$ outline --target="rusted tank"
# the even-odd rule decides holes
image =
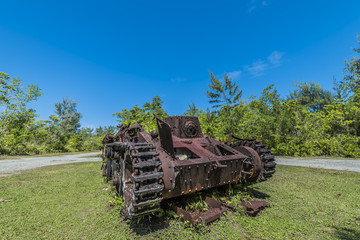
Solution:
[[[181,116],[175,116],[162,119],[156,118],[158,130],[150,133],[145,132],[139,124],[119,126],[119,132],[115,135],[107,134],[103,140],[104,146],[103,154],[104,160],[102,168],[103,174],[115,186],[117,193],[123,197],[125,205],[124,213],[126,217],[131,218],[151,213],[158,209],[162,200],[171,198],[231,183],[259,182],[264,181],[274,174],[276,164],[269,148],[257,141],[240,139],[230,135],[226,143],[220,142],[202,133],[197,117]]]

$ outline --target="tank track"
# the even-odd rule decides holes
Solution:
[[[157,211],[160,207],[160,203],[162,199],[162,191],[164,187],[163,180],[163,174],[159,157],[159,153],[155,151],[155,146],[148,143],[129,143],[126,148],[124,157],[124,161],[121,167],[121,171],[124,171],[122,175],[123,189],[123,194],[125,205],[123,212],[126,217],[130,219]]]
[[[271,151],[266,145],[261,143],[260,141],[250,140],[242,140],[231,145],[234,149],[234,147],[243,146],[250,147],[256,151],[260,157],[263,164],[264,169],[260,174],[259,179],[258,177],[258,182],[266,181],[269,178],[275,173],[275,169],[276,163],[274,157],[274,156],[271,152]]]

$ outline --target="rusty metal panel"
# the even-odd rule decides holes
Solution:
[[[169,155],[173,157],[174,155],[173,141],[172,140],[171,129],[169,125],[165,122],[157,118],[156,117],[159,132],[160,142],[162,147]]]
[[[269,204],[269,203],[265,201],[251,201],[249,202],[242,202],[241,204],[246,212],[247,214],[247,215],[255,217],[259,212],[261,210],[270,205]]]
[[[177,116],[173,117],[170,117],[164,118],[164,121],[169,124],[172,130],[173,135],[174,135],[180,138],[202,138],[203,136],[199,121],[197,117],[185,116]]]

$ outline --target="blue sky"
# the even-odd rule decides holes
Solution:
[[[164,100],[164,108],[170,114],[179,115],[185,112],[189,103],[193,102],[203,110],[209,106],[204,92],[208,89],[210,71],[219,76],[226,72],[241,86],[244,100],[251,95],[259,95],[264,88],[273,82],[283,97],[288,94],[294,81],[313,81],[328,89],[332,89],[333,77],[341,79],[344,59],[353,56],[352,47],[358,47],[356,36],[360,34],[360,1],[277,1],[273,0],[203,1],[66,1],[0,1],[1,16],[0,21],[0,71],[22,78],[26,84],[38,84],[44,93],[33,106],[42,120],[54,113],[54,104],[67,96],[78,103],[78,111],[83,114],[82,126],[116,125],[116,120],[112,113],[131,108],[136,104],[140,105],[158,95]]]

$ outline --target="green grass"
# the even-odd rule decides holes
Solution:
[[[295,239],[360,239],[360,173],[284,166],[278,166],[276,175],[268,181],[254,185],[248,188],[249,193],[258,199],[266,199],[272,206],[263,210],[257,218],[246,217],[242,211],[230,212],[220,220],[214,222],[207,227],[201,226],[197,228],[190,227],[174,218],[154,218],[150,221],[132,222],[126,221],[122,218],[117,208],[110,207],[109,200],[113,199],[113,193],[106,190],[109,186],[103,182],[100,169],[100,163],[78,163],[72,164],[46,167],[26,171],[22,174],[0,178],[0,199],[11,201],[0,203],[0,239],[131,239],[135,238],[146,239]],[[232,187],[233,203],[237,203],[236,199],[247,195]]]

